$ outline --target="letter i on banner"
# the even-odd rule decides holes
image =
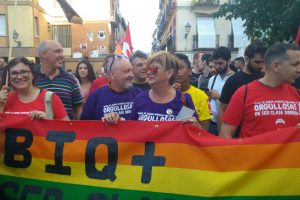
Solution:
[[[124,40],[123,44],[123,48],[122,51],[123,55],[125,55],[129,58],[131,54],[133,51],[133,49],[131,41],[131,37],[130,33],[129,22],[126,29],[126,31]]]

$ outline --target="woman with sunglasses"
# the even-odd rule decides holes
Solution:
[[[27,59],[23,57],[19,57],[11,60],[7,65],[4,71],[2,82],[2,87],[0,93],[0,113],[13,114],[19,114],[21,113],[28,114],[31,119],[49,119],[48,115],[45,110],[46,110],[45,95],[46,97],[46,90],[40,89],[33,85],[34,76],[33,71],[33,66],[31,62]],[[51,96],[53,119],[69,120],[69,118],[64,107],[64,106],[58,96],[53,92]],[[9,92],[9,84],[13,91]]]
[[[151,88],[147,91],[144,91],[137,95],[134,101],[131,115],[130,120],[151,121],[170,121],[181,120],[185,123],[192,123],[199,127],[201,127],[197,119],[198,119],[191,97],[187,94],[184,94],[174,88],[173,85],[175,83],[178,70],[179,66],[179,62],[175,56],[169,53],[165,52],[158,52],[150,57],[147,62],[147,72],[148,82]],[[111,115],[103,120],[108,123],[115,124],[117,123],[118,117],[114,115]],[[188,114],[184,114],[180,117],[179,113],[183,108]]]

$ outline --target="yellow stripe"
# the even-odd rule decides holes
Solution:
[[[142,167],[138,166],[131,166],[117,165],[116,175],[117,177],[115,181],[90,179],[85,174],[85,164],[68,162],[64,163],[65,166],[71,166],[72,172],[71,176],[44,173],[46,164],[51,164],[51,161],[43,159],[33,159],[30,167],[26,169],[17,169],[5,167],[2,163],[0,166],[0,174],[48,181],[96,186],[102,187],[127,189],[168,193],[201,196],[269,196],[292,195],[300,195],[299,185],[300,185],[300,168],[280,169],[269,169],[245,172],[244,171],[226,172],[215,172],[209,171],[174,168],[162,167],[153,167],[152,174],[152,178],[149,184],[141,184]],[[97,169],[102,169],[102,165],[97,165]]]

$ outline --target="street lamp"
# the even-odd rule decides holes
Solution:
[[[185,26],[185,32],[186,30],[185,37],[186,43],[185,52],[187,49],[187,37],[191,29],[191,26],[188,22]]]
[[[185,39],[187,39],[187,37],[191,29],[191,26],[188,22],[185,26],[185,31],[186,31],[185,35]]]

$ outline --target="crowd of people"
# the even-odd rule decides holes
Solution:
[[[183,123],[190,123],[215,135],[226,138],[241,137],[250,137],[270,131],[297,125],[300,121],[300,97],[299,93],[300,71],[300,48],[293,44],[278,43],[268,48],[259,42],[254,42],[247,47],[244,53],[244,57],[238,57],[231,61],[231,49],[222,46],[214,50],[212,54],[205,52],[197,52],[193,55],[192,64],[187,55],[180,53],[173,53],[162,51],[149,55],[139,50],[133,52],[129,58],[123,55],[108,54],[104,60],[103,65],[104,74],[97,78],[92,65],[87,58],[79,61],[76,67],[75,74],[69,73],[62,68],[64,56],[61,44],[52,40],[46,40],[40,44],[38,50],[40,63],[35,66],[27,59],[23,57],[14,58],[7,63],[0,57],[1,86],[0,97],[0,112],[10,114],[26,114],[32,119],[87,120],[101,120],[105,123],[117,124],[119,120],[162,121],[170,121],[179,120]]]

